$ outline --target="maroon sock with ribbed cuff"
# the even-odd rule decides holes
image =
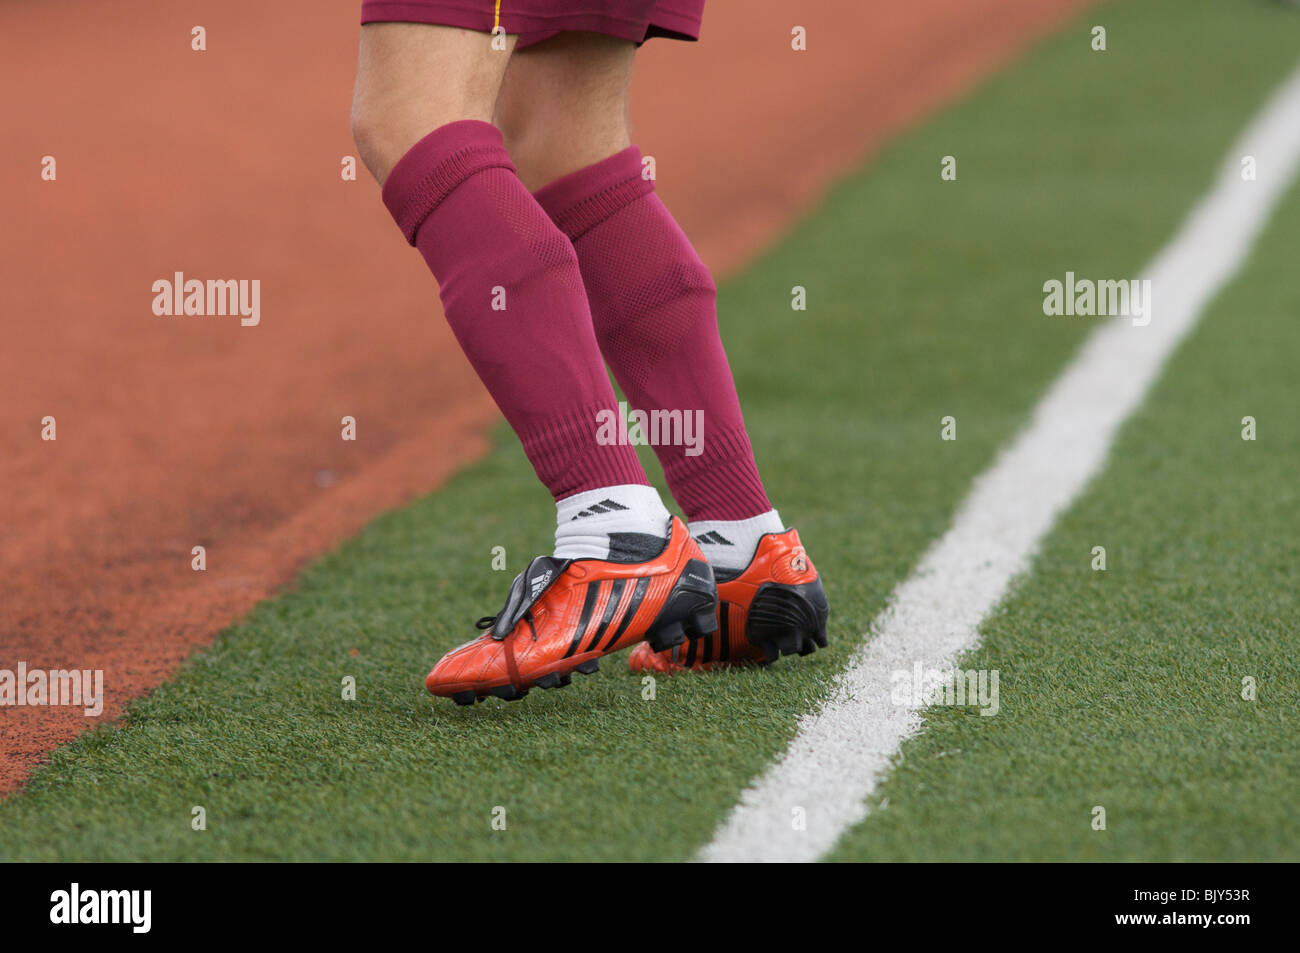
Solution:
[[[473,120],[450,123],[422,138],[399,160],[383,187],[383,200],[410,244],[418,248],[438,281],[445,315],[467,357],[517,435],[538,476],[557,500],[600,487],[649,484],[632,445],[601,439],[603,421],[618,408],[593,329],[586,293],[573,246],[519,180],[496,127]]]
[[[653,448],[663,466],[671,492],[691,521],[747,520],[772,511],[757,470],[729,365],[718,334],[715,287],[709,272],[670,213],[654,193],[654,183],[642,177],[641,153],[631,147],[540,189],[535,197],[576,248],[600,348],[634,409],[659,414],[670,433],[667,442],[661,426]]]

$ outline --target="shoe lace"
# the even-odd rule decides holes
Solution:
[[[476,628],[480,630],[487,630],[492,628],[495,624],[499,615],[483,616],[475,622]],[[531,609],[525,611],[521,618],[528,622],[532,635],[533,640],[536,641],[537,635],[532,614]]]

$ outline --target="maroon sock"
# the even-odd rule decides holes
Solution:
[[[438,281],[445,315],[467,357],[519,438],[538,476],[557,499],[598,487],[649,483],[632,446],[597,442],[598,412],[618,407],[593,330],[589,307],[574,249],[518,178],[496,127],[483,121],[458,121],[439,128],[415,144],[396,165],[383,187],[383,200],[409,242],[418,248]]]
[[[643,180],[640,151],[632,147],[541,188],[535,197],[576,247],[600,348],[634,409],[703,411],[703,453],[688,456],[683,445],[655,445],[673,495],[691,521],[748,519],[770,510],[745,428],[731,372],[718,334],[715,287],[709,272],[670,213],[654,193],[653,181]]]

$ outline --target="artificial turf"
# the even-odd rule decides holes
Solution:
[[[1300,186],[1278,208],[1247,269],[1220,295],[1113,448],[1110,466],[1056,526],[1025,581],[983,627],[983,645],[960,662],[962,670],[999,671],[999,711],[985,718],[974,708],[930,708],[923,732],[904,745],[888,781],[874,795],[870,817],[844,838],[832,856],[839,860],[1300,861],[1300,745],[1297,732],[1300,686],[1300,394],[1294,356],[1300,353],[1300,270]],[[1243,439],[1245,417],[1255,418],[1255,440]],[[1095,546],[1105,546],[1105,570],[1094,568]],[[1105,810],[1105,829],[1093,827],[1098,806]]]
[[[721,290],[720,319],[768,492],[823,571],[832,605],[831,650],[766,669],[657,679],[653,700],[617,657],[567,689],[460,709],[425,695],[421,678],[442,652],[474,634],[473,620],[498,608],[512,574],[549,545],[553,511],[512,436],[502,432],[490,457],[418,503],[382,518],[221,637],[121,720],[59,749],[22,792],[0,803],[0,859],[388,859],[401,860],[688,859],[708,838],[741,790],[779,752],[880,608],[1093,324],[1042,315],[1042,282],[1065,274],[1132,277],[1174,231],[1248,118],[1294,64],[1300,16],[1255,0],[1150,0],[1094,9],[961,103],[894,142],[772,251]],[[1051,536],[1034,573],[992,622],[972,665],[1002,670],[1002,713],[990,719],[941,708],[879,794],[890,801],[840,844],[835,859],[1294,857],[1295,812],[1282,783],[1297,776],[1284,713],[1295,706],[1296,551],[1294,385],[1296,278],[1285,254],[1299,236],[1284,222],[1174,362],[1152,400],[1125,431],[1111,466]],[[1259,441],[1241,442],[1238,420],[1248,413],[1262,421]],[[1242,674],[1258,676],[1258,701],[1233,700]],[[1088,551],[1100,543],[1110,552],[1106,574],[1091,573]],[[1091,24],[1108,26],[1108,52],[1090,50]],[[1109,830],[1093,834],[1089,811],[1107,805]],[[808,311],[791,311],[792,286],[808,288]],[[957,181],[940,180],[943,156],[958,158]],[[957,441],[939,439],[943,416],[957,418]],[[494,546],[507,548],[507,572],[491,571]],[[356,678],[356,701],[341,699],[343,677]],[[206,809],[207,830],[192,829],[193,807]]]

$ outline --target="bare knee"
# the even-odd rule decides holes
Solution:
[[[539,114],[536,122],[530,122],[521,127],[507,127],[502,130],[506,148],[521,180],[530,191],[536,191],[545,185],[607,157],[628,145],[627,134],[602,137],[589,136],[577,139],[557,134],[555,125],[547,123]]]
[[[510,37],[504,50],[493,46],[490,37],[473,31],[411,23],[376,23],[363,26],[351,117],[351,130],[360,158],[381,186],[399,159],[423,136],[448,123],[466,119],[491,120],[514,40]]]
[[[358,157],[375,179],[382,186],[392,168],[400,156],[397,152],[398,146],[390,134],[390,127],[386,124],[383,116],[354,99],[351,117],[351,131]]]
[[[455,115],[441,116],[431,114],[411,115],[407,110],[387,108],[384,104],[360,102],[354,99],[351,118],[351,130],[358,157],[382,187],[393,168],[405,153],[423,137],[441,126],[459,119],[476,117]]]
[[[572,114],[561,109],[548,109],[540,105],[519,122],[504,122],[498,113],[497,123],[501,128],[506,147],[522,181],[529,189],[534,191],[564,176],[608,157],[630,145],[630,135],[620,109],[602,122],[580,123]]]
[[[533,190],[629,146],[628,115],[628,86],[635,49],[631,43],[593,34],[564,34],[512,56],[503,83],[493,119],[502,131],[506,146],[524,184]]]

